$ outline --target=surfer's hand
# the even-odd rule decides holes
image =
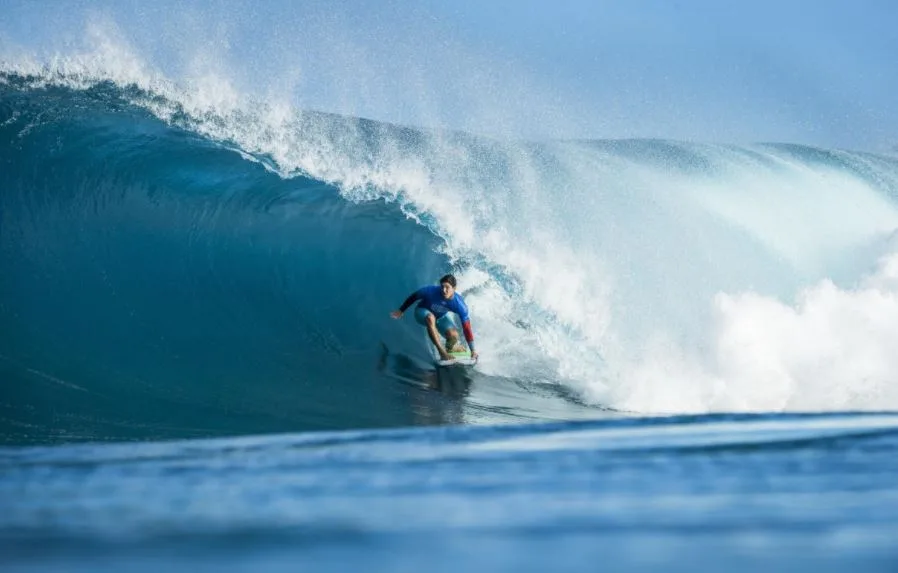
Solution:
[[[473,360],[477,360],[479,356],[479,354],[475,351],[472,350],[471,353],[471,357]]]
[[[392,311],[390,316],[394,319],[398,319],[402,317],[403,316],[403,312],[399,310]]]

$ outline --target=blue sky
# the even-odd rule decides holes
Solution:
[[[5,18],[0,23],[0,52],[8,60],[28,55],[71,54],[86,48],[88,26],[103,30],[156,69],[182,83],[212,73],[226,78],[241,91],[301,106],[411,124],[450,127],[502,135],[597,138],[650,137],[726,142],[779,141],[882,151],[898,146],[898,32],[898,3],[877,0],[843,1],[764,0],[740,3],[704,0],[562,1],[349,1],[225,0],[217,2],[74,0],[45,1],[0,0]]]

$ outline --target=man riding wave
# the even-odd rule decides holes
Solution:
[[[442,360],[452,360],[451,352],[459,352],[465,350],[459,343],[458,332],[452,319],[448,313],[453,312],[459,316],[462,322],[464,334],[473,359],[479,357],[474,347],[474,338],[467,306],[462,296],[456,292],[456,279],[451,273],[441,277],[439,286],[434,285],[424,286],[413,293],[404,301],[399,309],[391,313],[392,318],[397,319],[401,318],[406,310],[416,301],[420,301],[415,310],[415,318],[418,323],[426,327],[431,341],[436,348]],[[446,348],[441,343],[439,333],[446,338]]]

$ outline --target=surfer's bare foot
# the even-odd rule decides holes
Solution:
[[[445,348],[447,352],[464,352],[466,349],[460,342],[457,338],[453,338],[449,337],[451,338],[447,338]]]

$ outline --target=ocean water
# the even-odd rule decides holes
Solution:
[[[891,571],[898,565],[898,242],[898,158],[788,144],[727,145],[655,140],[523,141],[403,126],[252,101],[223,102],[157,78],[64,61],[56,66],[6,65],[0,79],[0,555],[5,570],[316,569],[416,570],[733,569]],[[453,271],[470,306],[481,359],[475,369],[434,369],[420,326],[388,317],[411,291]]]
[[[459,425],[425,429],[352,431],[180,441],[11,449],[0,452],[0,489],[6,506],[0,518],[0,544],[6,571],[189,570],[415,570],[453,571],[461,567],[503,571],[588,570],[731,570],[893,571],[898,555],[898,486],[898,415],[713,416],[489,426]]]

